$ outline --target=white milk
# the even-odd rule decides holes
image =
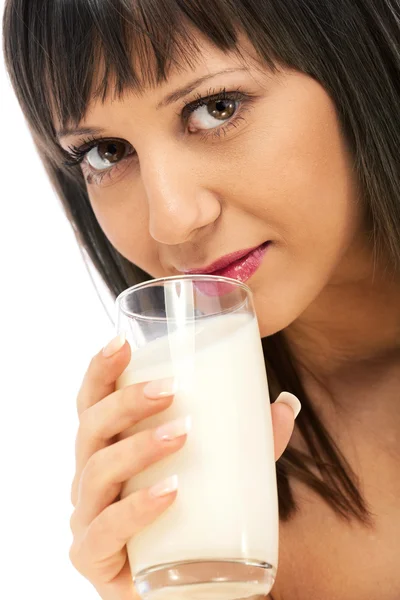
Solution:
[[[273,441],[268,388],[257,320],[249,314],[229,314],[198,321],[196,325],[195,358],[190,375],[192,385],[185,391],[178,391],[170,408],[124,432],[123,436],[187,415],[192,416],[192,428],[184,447],[176,453],[151,466],[124,485],[121,497],[141,488],[149,486],[176,473],[179,480],[178,495],[172,506],[128,543],[128,555],[133,574],[157,564],[195,559],[250,559],[269,563],[277,568],[278,540],[278,513]],[[131,363],[118,382],[119,388],[135,383],[173,376],[172,364],[165,362],[168,352],[168,339],[159,338],[142,349],[133,351]]]

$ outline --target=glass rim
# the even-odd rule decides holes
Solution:
[[[185,275],[181,275],[151,279],[129,287],[118,295],[115,301],[115,306],[118,311],[131,318],[137,318],[141,320],[158,321],[166,321],[167,317],[153,317],[133,312],[128,313],[121,308],[121,302],[123,298],[133,292],[146,287],[153,287],[168,281],[188,280],[201,281],[201,280],[227,283],[232,285],[232,287],[241,287],[248,295],[252,299],[252,289],[244,283],[234,279],[220,276],[203,274],[187,274]],[[192,319],[193,321],[228,312],[234,312],[235,309],[227,309],[224,311],[210,314],[212,315],[197,316]]]

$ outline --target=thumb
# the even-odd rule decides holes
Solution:
[[[288,392],[282,392],[277,399],[271,406],[271,413],[273,429],[274,441],[275,460],[278,460],[287,446],[291,437],[294,427],[294,422],[301,409],[301,404],[297,397]]]

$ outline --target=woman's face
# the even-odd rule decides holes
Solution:
[[[83,165],[90,200],[99,223],[107,237],[120,253],[153,277],[170,276],[205,266],[230,253],[272,241],[257,271],[246,282],[253,291],[262,337],[287,327],[306,309],[333,278],[341,277],[341,266],[360,233],[362,220],[351,163],[332,102],[322,87],[313,79],[301,73],[283,69],[274,75],[252,59],[251,47],[242,46],[249,53],[245,63],[234,54],[224,53],[202,40],[202,52],[195,68],[171,72],[167,82],[139,93],[129,91],[122,98],[93,101],[80,127],[99,129],[91,138],[110,140],[98,144],[87,154]],[[80,147],[89,137],[71,133],[59,139],[63,147]],[[198,102],[201,98],[221,93],[221,99]]]

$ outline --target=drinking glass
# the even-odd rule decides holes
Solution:
[[[174,378],[177,391],[170,407],[123,432],[121,438],[175,419],[191,417],[191,428],[184,446],[177,452],[152,465],[123,484],[121,498],[177,474],[179,484],[177,496],[172,505],[153,522],[128,541],[127,548],[130,567],[137,591],[144,600],[235,600],[268,594],[274,582],[278,555],[278,508],[273,439],[268,384],[259,330],[250,288],[237,280],[210,275],[184,275],[151,280],[125,290],[116,300],[117,333],[125,333],[132,349],[131,362],[118,380],[117,389],[140,382]]]

